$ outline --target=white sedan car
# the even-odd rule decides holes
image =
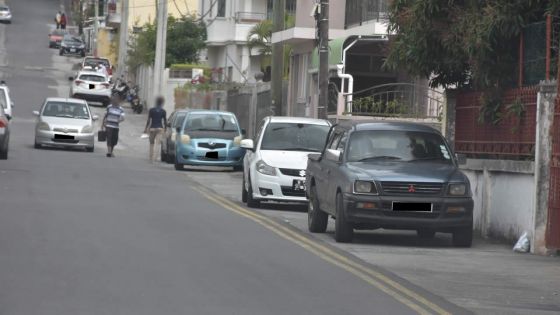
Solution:
[[[86,100],[88,102],[98,102],[103,104],[103,106],[107,106],[110,102],[112,92],[108,77],[104,74],[92,71],[82,71],[77,74],[76,78],[71,77],[69,78],[72,83],[70,91],[70,97]]]
[[[331,124],[327,120],[293,117],[267,117],[262,121],[255,141],[247,139],[241,141],[241,146],[247,150],[244,160],[244,172],[242,190],[242,199],[250,207],[258,207],[261,201],[306,202],[305,187],[305,179],[308,154],[321,152],[324,147]]]

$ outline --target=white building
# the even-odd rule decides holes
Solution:
[[[272,8],[272,0],[199,0],[199,11],[207,26],[207,51],[201,55],[202,61],[206,61],[209,67],[221,70],[221,80],[232,82],[253,82],[255,73],[261,72],[261,58],[256,49],[252,53],[247,46],[247,36],[253,26],[271,16]]]
[[[386,15],[387,9],[387,0],[338,0],[329,2],[329,30],[330,48],[329,57],[331,73],[331,82],[336,83],[340,89],[340,83],[336,74],[337,69],[336,65],[342,63],[343,49],[349,46],[359,35],[379,37],[379,41],[370,40],[369,42],[363,41],[353,45],[347,52],[346,72],[354,75],[354,91],[381,84],[399,81],[398,74],[385,72],[381,68],[385,54],[384,49],[386,45],[387,25]],[[295,26],[280,32],[273,33],[272,43],[284,43],[290,45],[292,49],[292,53],[290,61],[290,69],[288,100],[284,101],[288,107],[287,114],[301,116],[317,116],[318,89],[317,85],[318,61],[318,54],[316,48],[316,21],[311,14],[317,1],[311,0],[298,0],[295,12]]]

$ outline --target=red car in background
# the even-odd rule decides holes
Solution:
[[[60,46],[61,42],[66,34],[68,34],[67,30],[61,29],[54,29],[49,35],[49,48],[60,48]]]

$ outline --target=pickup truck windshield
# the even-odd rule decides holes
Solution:
[[[327,135],[330,127],[326,125],[321,125],[294,123],[270,123],[267,127],[262,139],[261,150],[297,151],[316,152],[321,152],[325,144]]]
[[[389,131],[372,130],[368,131],[360,131],[352,133],[348,149],[348,162],[384,161],[413,162],[418,161],[431,161],[447,163],[453,163],[450,152],[442,137],[436,133],[407,131]]]

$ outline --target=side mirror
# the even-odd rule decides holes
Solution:
[[[181,127],[176,127],[176,132],[179,133],[181,132]]]
[[[40,115],[39,111],[33,111],[33,115],[38,116]]]
[[[459,165],[466,165],[467,163],[467,156],[465,154],[457,153],[455,154],[456,158],[456,159]]]
[[[14,102],[12,100],[11,105],[11,107],[14,108]]]
[[[99,118],[99,116],[97,115],[93,115],[92,118],[93,121],[97,121]]]
[[[242,141],[241,139],[240,146],[245,149],[253,151],[254,149],[254,143],[252,139],[243,139]]]
[[[68,78],[69,81],[74,81],[74,77],[70,76]]]
[[[341,158],[342,156],[341,151],[332,149],[327,149],[325,152],[325,159],[336,163],[340,163],[341,162]]]
[[[245,136],[247,132],[246,133],[246,129],[241,129],[241,133],[244,137]]]
[[[12,118],[12,116],[7,114],[5,115],[8,121],[10,121]]]

